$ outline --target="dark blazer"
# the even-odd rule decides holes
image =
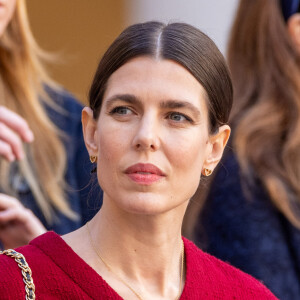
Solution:
[[[233,151],[229,149],[221,163],[214,178],[204,209],[199,217],[195,233],[196,243],[203,249],[215,256],[230,263],[260,280],[279,298],[289,300],[300,299],[300,232],[274,207],[260,181],[256,180],[253,187],[243,189],[239,165]],[[249,192],[247,197],[245,191]]]
[[[52,230],[60,234],[64,234],[79,228],[97,212],[101,206],[102,202],[102,193],[96,179],[92,180],[90,173],[92,166],[89,160],[89,156],[84,144],[81,122],[81,112],[83,107],[72,95],[65,91],[55,91],[46,86],[45,90],[49,95],[59,106],[63,108],[63,112],[59,112],[44,104],[48,115],[53,122],[65,136],[62,139],[65,146],[67,158],[67,164],[65,178],[67,184],[66,195],[71,207],[79,216],[78,220],[72,220],[56,210],[57,220],[52,224],[48,224],[45,219],[27,183],[24,179],[16,176],[18,170],[13,171],[11,175],[11,181],[14,188],[17,192],[17,196],[24,206],[32,210],[35,215],[39,218],[48,230]]]

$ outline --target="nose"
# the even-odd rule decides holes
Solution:
[[[160,138],[159,140],[160,131],[158,123],[154,115],[149,114],[144,116],[143,116],[138,124],[137,131],[134,137],[133,142],[133,146],[136,150],[141,151],[155,151],[159,148],[160,144]]]

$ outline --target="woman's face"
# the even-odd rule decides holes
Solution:
[[[8,25],[12,18],[13,14],[15,10],[16,4],[16,0],[0,0],[0,38],[1,38],[5,31]]]
[[[214,157],[214,148],[208,129],[208,111],[206,101],[206,94],[203,88],[195,78],[182,66],[169,60],[157,60],[147,57],[138,57],[125,64],[112,74],[108,82],[106,91],[104,95],[100,115],[90,134],[85,133],[86,142],[90,155],[98,155],[97,173],[99,182],[104,192],[104,201],[110,201],[128,212],[147,214],[157,214],[168,211],[180,205],[185,205],[197,189],[204,164]],[[91,111],[85,110],[89,112],[89,118],[91,118]],[[84,128],[88,127],[83,120]],[[87,142],[87,136],[92,137]]]

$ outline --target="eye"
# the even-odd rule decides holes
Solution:
[[[185,115],[181,113],[175,112],[173,112],[169,114],[168,117],[171,121],[178,122],[184,122],[189,121],[187,122],[192,122],[192,119]]]
[[[111,114],[124,115],[128,115],[133,113],[132,110],[125,106],[119,106],[114,108],[113,108],[110,113]]]

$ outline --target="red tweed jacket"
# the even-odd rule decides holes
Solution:
[[[121,300],[122,298],[87,264],[54,232],[48,232],[33,240],[29,245],[16,249],[24,255],[32,271],[33,278],[36,288],[36,300],[42,299],[44,300],[51,299],[112,299]],[[184,239],[186,263],[186,280],[181,300],[205,299],[223,300],[230,299],[253,299],[258,300],[277,299],[264,285],[252,277],[233,267],[203,252],[199,249],[191,242]],[[20,269],[14,259],[5,255],[0,255],[0,300],[9,299],[15,300],[18,299],[25,299],[25,287]]]

